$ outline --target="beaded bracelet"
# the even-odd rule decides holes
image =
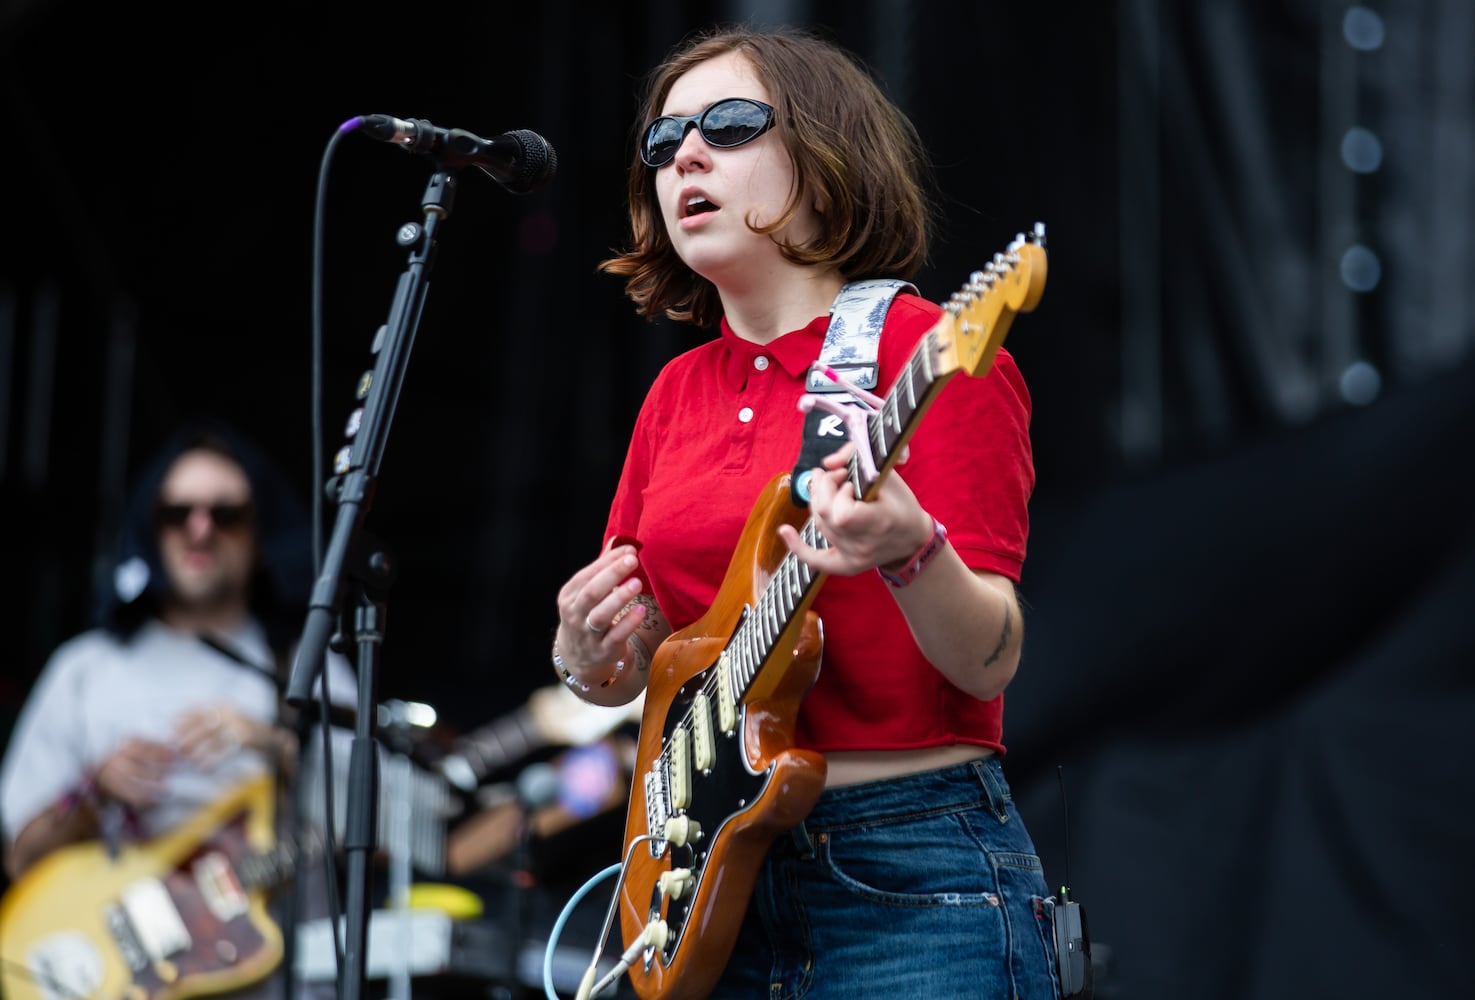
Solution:
[[[87,775],[79,785],[62,794],[53,805],[53,808],[61,818],[66,818],[84,803],[95,808],[98,803],[100,796],[94,772]]]
[[[560,655],[555,641],[552,651],[552,663],[559,672],[564,683],[577,693],[585,693],[591,691],[591,685],[575,678],[565,665]],[[624,670],[626,665],[624,659],[616,660],[615,668],[611,676],[600,683],[600,687],[607,687],[617,679]]]
[[[916,577],[942,550],[946,543],[947,533],[946,528],[933,516],[933,534],[920,549],[897,569],[892,572],[877,566],[877,571],[886,583],[896,590],[909,585]]]

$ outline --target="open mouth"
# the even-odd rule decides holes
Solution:
[[[716,211],[718,207],[702,196],[695,196],[688,200],[684,208],[683,217],[690,218],[698,215]]]

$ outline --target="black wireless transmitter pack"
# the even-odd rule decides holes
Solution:
[[[1085,913],[1080,903],[1070,899],[1069,874],[1069,823],[1062,769],[1058,769],[1064,815],[1066,864],[1066,884],[1062,885],[1054,909],[1054,928],[1059,978],[1063,1000],[1090,1000],[1094,992],[1094,980],[1088,928]]]
[[[1068,887],[1063,886],[1054,909],[1054,929],[1059,975],[1063,1000],[1091,1000],[1094,987],[1089,937],[1085,915],[1080,903],[1070,900]]]

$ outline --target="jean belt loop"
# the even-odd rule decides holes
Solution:
[[[994,757],[973,761],[971,765],[987,798],[989,806],[1002,824],[1009,821],[1007,807],[1010,797],[1003,779],[998,759]]]
[[[803,820],[793,827],[790,833],[794,847],[801,860],[810,861],[814,859],[814,845]]]

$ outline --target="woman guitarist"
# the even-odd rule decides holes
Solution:
[[[852,487],[853,442],[828,455],[807,484],[813,537],[782,516],[757,539],[829,579],[812,600],[823,634],[822,664],[790,723],[747,709],[745,753],[767,732],[785,733],[819,776],[812,810],[771,840],[752,867],[751,899],[735,920],[730,953],[719,947],[677,981],[656,983],[638,957],[629,972],[642,997],[955,997],[1044,1000],[1058,995],[1049,898],[1041,866],[1003,775],[1002,694],[1019,666],[1024,626],[1016,590],[1026,550],[1028,500],[1033,486],[1028,390],[1012,358],[1001,349],[985,378],[953,378],[936,397],[901,462],[867,495]],[[688,39],[650,76],[629,183],[630,244],[600,268],[621,278],[639,313],[718,328],[715,338],[669,362],[651,387],[638,417],[608,518],[604,551],[560,588],[553,664],[565,682],[591,703],[624,705],[649,687],[644,726],[658,723],[657,685],[668,702],[661,654],[751,574],[732,559],[772,477],[795,465],[806,421],[798,407],[841,286],[859,279],[909,279],[924,264],[931,221],[924,152],[913,127],[852,56],[810,32],[719,29]],[[942,310],[905,290],[889,305],[877,350],[879,387],[891,386]],[[733,819],[676,856],[716,866]],[[707,790],[672,791],[677,813]],[[644,828],[633,803],[626,848]],[[668,937],[653,951],[679,959]],[[682,782],[721,768],[707,761]],[[646,808],[664,784],[645,785]],[[716,754],[740,752],[719,736]],[[651,750],[675,745],[656,734]],[[662,758],[662,783],[675,767]],[[626,857],[650,859],[638,845]]]

